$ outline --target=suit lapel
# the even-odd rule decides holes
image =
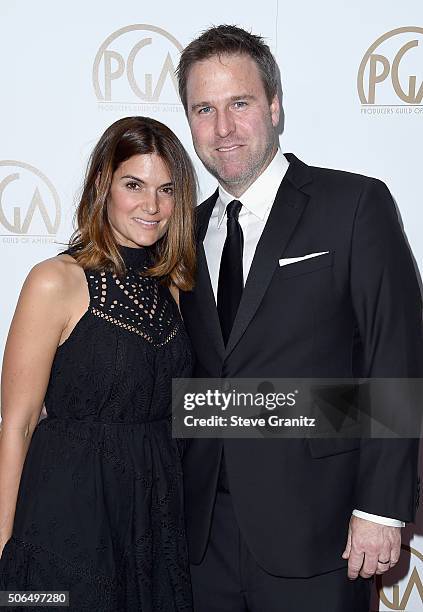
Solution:
[[[218,196],[218,189],[214,194],[207,199],[197,210],[197,271],[196,284],[193,293],[197,303],[196,316],[199,315],[204,319],[204,333],[208,335],[219,356],[223,358],[224,350],[224,346],[219,319],[209,273],[203,242],[205,237],[212,212]]]
[[[287,154],[290,165],[278,191],[268,219],[256,249],[254,257],[247,280],[225,353],[225,358],[232,351],[242,336],[258,308],[264,296],[278,263],[278,259],[283,256],[284,252],[307,203],[309,198],[307,194],[301,191],[301,187],[311,181],[311,173],[310,168],[301,162],[293,155]]]

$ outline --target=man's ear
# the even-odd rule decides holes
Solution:
[[[278,94],[275,94],[272,101],[270,105],[270,109],[272,121],[273,126],[275,127],[279,124],[280,116],[280,104]]]

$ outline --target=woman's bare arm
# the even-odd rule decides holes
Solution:
[[[67,271],[69,264],[57,258],[40,263],[34,267],[28,276],[23,286],[9,332],[4,355],[2,375],[2,388],[0,444],[0,554],[12,531],[18,490],[23,466],[33,432],[38,422],[48,384],[52,363],[57,347],[70,319],[70,306],[69,291],[72,287],[69,281]]]

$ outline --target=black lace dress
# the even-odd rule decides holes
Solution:
[[[149,267],[148,250],[121,247],[128,271],[122,280],[110,273],[86,271],[91,304],[69,337],[56,351],[45,401],[48,416],[39,423],[33,435],[21,478],[12,537],[7,542],[0,561],[0,590],[66,590],[70,592],[70,610],[95,612],[144,612],[192,610],[190,583],[183,515],[180,453],[176,442],[171,436],[171,378],[191,376],[192,352],[177,307],[168,290],[155,279],[139,276],[138,271]],[[36,606],[17,609],[39,611]]]

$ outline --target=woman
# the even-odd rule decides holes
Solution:
[[[181,494],[181,467],[177,445],[171,437],[171,378],[189,376],[193,359],[171,288],[185,290],[192,288],[194,267],[193,214],[196,180],[189,157],[174,134],[166,126],[148,117],[122,118],[106,130],[92,154],[77,215],[78,227],[67,252],[35,266],[24,283],[7,342],[3,368],[2,429],[0,439],[0,578],[0,590],[69,590],[71,609],[96,611],[175,611],[192,609]],[[38,422],[44,400],[48,417]]]

